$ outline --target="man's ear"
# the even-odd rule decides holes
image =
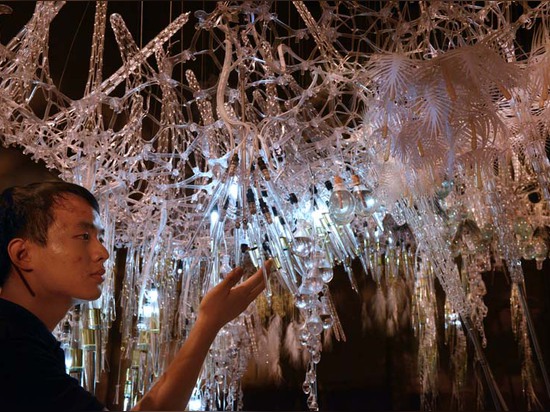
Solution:
[[[31,256],[30,245],[28,241],[24,239],[20,238],[13,238],[9,243],[7,249],[12,264],[16,266],[20,269],[24,271],[28,271],[32,270],[31,265],[32,261]]]

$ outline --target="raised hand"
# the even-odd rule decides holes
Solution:
[[[265,283],[262,271],[265,270],[269,273],[272,263],[272,259],[266,261],[264,267],[257,271],[245,281],[238,285],[237,284],[243,275],[243,269],[238,267],[231,271],[224,280],[205,295],[199,307],[199,317],[210,325],[214,327],[220,328],[243,312],[248,306],[265,288]]]

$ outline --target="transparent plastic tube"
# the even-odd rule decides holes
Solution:
[[[527,323],[530,334],[531,340],[538,362],[545,386],[546,392],[550,400],[550,382],[541,349],[538,340],[535,328],[532,320],[527,302],[525,295],[525,284],[518,284],[519,297],[522,307]]]
[[[484,354],[483,349],[469,318],[461,315],[462,322],[473,344],[477,359],[482,368],[495,408],[498,411],[507,411],[509,410],[494,378],[492,371]]]
[[[159,225],[156,232],[151,246],[149,252],[142,275],[141,283],[140,292],[138,303],[138,308],[142,307],[145,294],[146,288],[151,276],[155,256],[157,252],[157,245],[159,241],[162,237],[162,233],[167,223],[167,219],[168,219],[166,206],[164,203],[161,211],[161,215],[159,221]]]

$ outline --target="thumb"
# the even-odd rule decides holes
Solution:
[[[243,270],[241,267],[237,267],[227,274],[224,280],[224,283],[230,288],[236,285],[237,283],[241,278],[243,274]]]

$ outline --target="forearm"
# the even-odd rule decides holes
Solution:
[[[200,305],[198,318],[186,341],[166,371],[159,380],[134,408],[134,410],[182,410],[186,407],[209,349],[218,332],[221,327],[244,311],[265,287],[263,272],[259,270],[245,281],[237,285],[242,276],[242,268],[237,268],[227,274],[224,280],[206,294],[202,300]],[[265,270],[269,271],[271,264],[271,260],[267,260],[265,266]]]
[[[190,397],[209,349],[219,329],[215,324],[199,316],[187,339],[166,371],[160,378],[150,391],[143,397],[133,410],[184,410]]]

